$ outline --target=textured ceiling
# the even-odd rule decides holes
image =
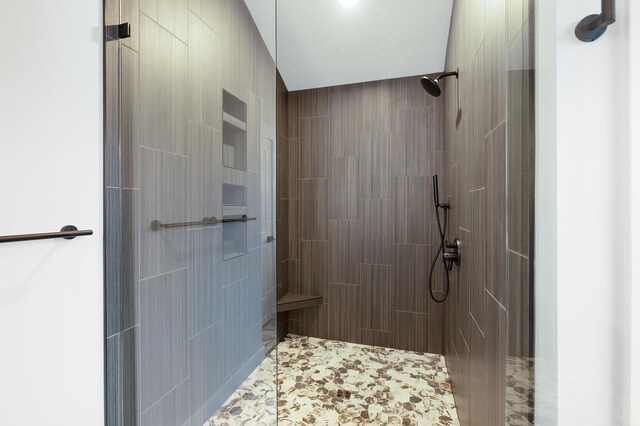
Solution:
[[[444,66],[453,0],[361,0],[354,8],[344,8],[338,0],[277,0],[277,57],[278,67],[287,87],[291,91],[417,75],[442,71]]]

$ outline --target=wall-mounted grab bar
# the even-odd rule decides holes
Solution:
[[[155,231],[162,229],[176,228],[180,227],[201,226],[210,226],[218,224],[232,223],[236,223],[252,221],[258,220],[254,217],[247,217],[245,214],[244,216],[237,218],[217,219],[216,217],[204,218],[200,221],[189,222],[173,223],[165,224],[155,219],[151,224],[151,229]]]
[[[609,25],[613,24],[616,20],[616,11],[615,0],[601,0],[602,10],[601,14],[596,14],[590,15],[581,20],[575,29],[575,33],[578,39],[584,42],[591,42],[597,40],[607,29]]]
[[[78,230],[74,225],[67,225],[62,228],[60,232],[47,233],[27,234],[0,236],[0,243],[4,243],[50,239],[62,238],[71,240],[79,236],[88,236],[93,234],[93,230]]]

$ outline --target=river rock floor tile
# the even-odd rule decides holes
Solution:
[[[278,345],[278,396],[277,401],[278,425],[425,425],[446,426],[459,425],[444,356],[290,335]],[[275,411],[273,372],[276,350],[263,363],[229,399],[220,412],[209,421],[208,425],[250,425],[275,424]]]

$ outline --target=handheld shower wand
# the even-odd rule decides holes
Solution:
[[[448,203],[440,204],[439,197],[438,176],[433,174],[433,181],[434,203],[437,223],[440,236],[440,243],[436,254],[430,268],[429,277],[429,289],[430,297],[437,303],[441,303],[445,301],[448,296],[450,285],[450,278],[449,273],[452,269],[454,264],[460,260],[459,248],[460,242],[456,238],[453,243],[446,242],[446,237],[448,218],[448,213],[450,206]],[[441,253],[443,254],[443,263],[445,274],[444,298],[439,299],[435,296],[433,288],[433,272],[436,264]],[[441,222],[440,217],[440,209],[444,210],[444,227]]]

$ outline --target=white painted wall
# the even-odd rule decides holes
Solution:
[[[100,1],[59,0],[54,2],[35,0],[2,2],[2,41],[0,50],[0,234],[58,231],[66,223],[95,230],[94,236],[68,241],[63,240],[1,244],[0,249],[0,425],[99,425],[103,423],[103,310],[102,219],[102,7]]]
[[[537,29],[538,53],[537,101],[538,123],[536,169],[536,281],[537,385],[538,425],[629,425],[630,319],[631,270],[629,232],[631,228],[631,211],[629,105],[630,66],[628,61],[630,48],[630,0],[618,0],[618,20],[601,39],[593,43],[583,43],[577,40],[573,32],[577,22],[585,16],[600,11],[600,0],[539,0]]]

